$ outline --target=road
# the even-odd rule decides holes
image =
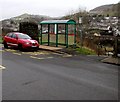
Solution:
[[[79,55],[75,56],[74,56],[63,54],[59,54],[51,52],[44,51],[34,52],[36,53],[30,52],[21,52],[10,49],[11,50],[2,50],[2,65],[5,69],[2,69],[2,88],[3,100],[117,100],[118,98],[118,66],[114,65],[112,65],[100,62],[100,61],[103,57]]]

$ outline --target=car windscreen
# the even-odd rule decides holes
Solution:
[[[18,38],[21,39],[31,39],[31,37],[27,35],[23,34],[18,34]]]

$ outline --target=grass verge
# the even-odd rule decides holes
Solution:
[[[95,51],[85,47],[80,47],[82,48],[76,48],[76,52],[79,54],[90,55],[96,55],[96,52]]]
[[[0,37],[0,43],[4,42],[3,41],[2,37]]]

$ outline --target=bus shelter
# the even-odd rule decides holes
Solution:
[[[41,27],[40,30],[40,34],[41,38],[40,41],[41,45],[47,43],[48,46],[52,45],[51,44],[56,46],[57,47],[59,46],[57,45],[62,45],[66,46],[66,48],[70,45],[75,45],[76,43],[76,22],[73,20],[47,20],[40,22]]]

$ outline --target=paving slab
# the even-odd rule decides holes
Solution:
[[[39,48],[45,50],[57,51],[62,49],[64,48],[58,47],[54,47],[42,45],[40,45]]]
[[[111,57],[106,58],[101,61],[103,62],[113,64],[120,65],[120,58],[118,57],[119,58],[115,58],[111,56]]]

